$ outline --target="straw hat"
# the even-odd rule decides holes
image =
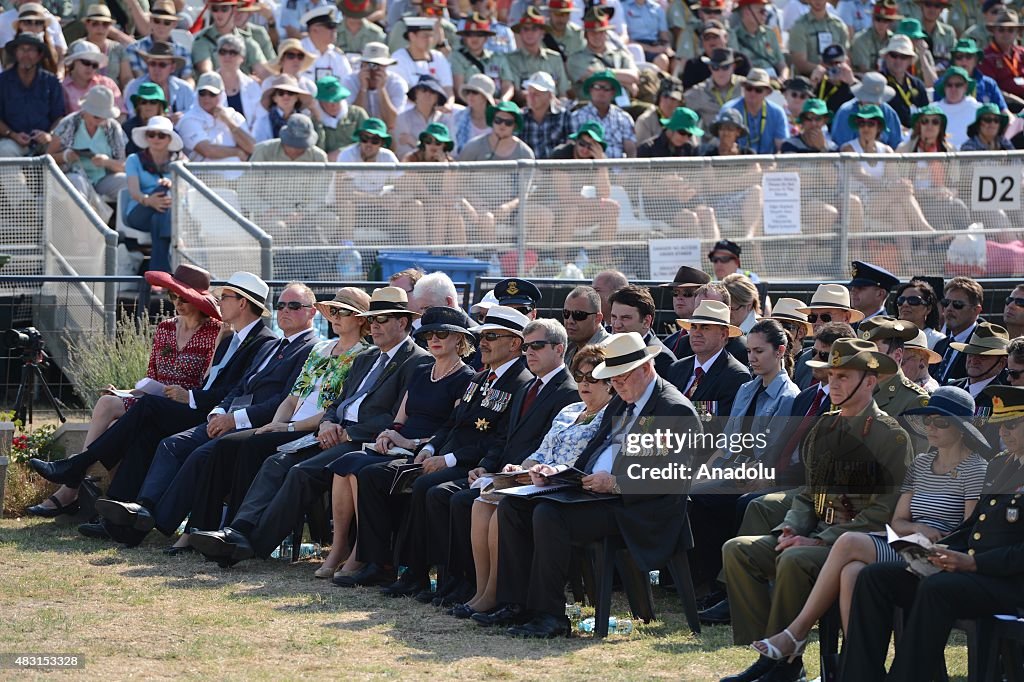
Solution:
[[[928,347],[927,342],[927,337],[923,331],[919,330],[916,336],[912,340],[905,343],[905,349],[917,351],[924,353],[927,359],[927,364],[938,364],[943,360],[942,356]]]
[[[73,43],[64,59],[64,64],[69,65],[73,62],[79,60],[85,60],[97,63],[101,69],[106,67],[109,61],[107,56],[101,52],[97,46],[89,41],[84,40],[80,42]]]
[[[269,317],[271,313],[266,303],[269,292],[269,286],[257,275],[243,271],[239,271],[232,274],[225,285],[215,288],[210,292],[219,299],[225,291],[232,291],[242,296],[259,308],[263,317]]]
[[[264,82],[264,89],[261,95],[261,104],[268,112],[272,105],[272,98],[276,90],[282,90],[295,93],[299,99],[300,107],[308,109],[312,106],[312,95],[300,86],[298,81],[293,76],[286,74],[281,74],[271,78]]]
[[[331,311],[335,309],[347,310],[356,315],[360,315],[366,312],[370,303],[370,295],[361,289],[353,287],[345,287],[337,290],[333,299],[316,303],[315,308],[325,317],[332,318]]]
[[[730,338],[738,337],[744,334],[739,327],[730,324],[730,309],[728,305],[719,301],[709,300],[702,300],[689,319],[675,319],[678,325],[688,331],[694,324],[709,324],[728,327]]]
[[[284,55],[290,51],[303,53],[304,57],[302,65],[299,71],[304,72],[310,69],[316,61],[317,57],[306,50],[298,39],[288,38],[280,43],[277,50],[278,56],[276,62],[267,65],[267,69],[274,74],[281,74],[281,64],[284,59]]]
[[[641,335],[636,332],[612,334],[603,344],[605,359],[591,371],[595,379],[606,379],[626,373],[648,362],[660,353],[660,346],[647,346]]]
[[[408,294],[403,288],[389,286],[376,289],[372,293],[367,311],[359,314],[364,317],[369,317],[380,314],[407,314],[414,317],[420,317],[420,313],[413,312],[408,306]]]
[[[489,308],[483,324],[469,329],[478,335],[488,331],[509,331],[522,338],[524,329],[530,321],[526,315],[510,307],[501,305],[494,305]]]
[[[777,300],[774,305],[770,315],[760,319],[774,319],[781,322],[789,322],[798,324],[803,326],[807,335],[813,335],[813,325],[807,321],[807,314],[800,311],[804,306],[803,302],[797,299],[784,297]]]
[[[851,323],[861,321],[865,317],[863,313],[851,307],[849,290],[845,286],[837,284],[820,284],[816,290],[809,305],[799,308],[800,312],[810,313],[817,309],[841,309],[851,311]]]

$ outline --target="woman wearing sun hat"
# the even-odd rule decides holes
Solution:
[[[209,291],[210,274],[197,266],[182,264],[173,273],[159,272],[146,272],[146,279],[151,285],[167,290],[176,315],[160,322],[155,330],[146,378],[165,385],[179,385],[186,389],[196,388],[200,385],[213,355],[221,325],[219,308]],[[111,424],[125,413],[143,392],[133,387],[128,395],[109,384],[94,404],[85,443],[86,447],[107,430]],[[62,485],[59,490],[46,501],[28,508],[28,513],[38,516],[53,517],[64,513],[73,514],[78,512],[78,489]]]
[[[890,526],[901,536],[919,532],[934,543],[952,531],[972,514],[981,495],[988,465],[984,457],[989,452],[989,444],[971,422],[974,414],[974,401],[966,390],[944,385],[934,393],[928,406],[907,411],[903,415],[915,430],[928,439],[930,450],[917,456],[908,468]],[[761,653],[777,659],[800,652],[812,627],[839,598],[844,631],[848,631],[851,602],[857,578],[863,565],[881,562],[894,562],[905,565],[904,559],[888,543],[884,534],[849,532],[843,534],[833,545],[805,605],[796,618],[782,632],[751,645]]]
[[[312,117],[310,112],[313,106],[313,96],[293,77],[287,73],[267,79],[263,84],[264,88],[260,101],[263,109],[252,123],[252,135],[256,143],[280,137],[280,132],[291,115],[301,113]]]
[[[449,416],[465,391],[475,372],[462,360],[473,353],[475,338],[470,329],[472,322],[464,312],[456,308],[432,307],[424,311],[420,326],[413,334],[418,341],[425,341],[434,361],[423,365],[412,374],[392,427],[379,434],[371,449],[346,454],[329,466],[333,473],[332,499],[334,518],[334,538],[331,551],[315,574],[318,578],[330,578],[337,573],[348,575],[358,570],[362,565],[356,560],[354,542],[350,552],[349,528],[355,517],[354,502],[358,493],[357,473],[367,466],[399,457],[385,455],[393,447],[415,452],[424,445]]]
[[[485,74],[479,73],[471,76],[460,86],[459,93],[466,104],[465,108],[455,113],[453,117],[453,128],[455,139],[456,152],[460,150],[471,139],[491,132],[491,128],[487,123],[487,108],[495,104],[496,83],[491,77]]]
[[[447,102],[446,90],[437,79],[429,75],[421,75],[418,81],[411,84],[407,94],[410,107],[398,115],[392,131],[395,138],[395,152],[401,158],[416,148],[419,133],[423,131],[429,123],[439,122],[445,124],[450,130],[452,126],[452,115],[442,110]]]
[[[75,42],[64,59],[65,75],[62,85],[65,96],[66,113],[73,113],[79,109],[89,90],[96,85],[103,85],[111,90],[115,97],[115,106],[123,106],[121,91],[114,80],[102,74],[101,70],[108,65],[108,58],[91,41]]]
[[[408,173],[398,178],[395,183],[396,192],[403,202],[407,201],[409,216],[406,223],[416,226],[427,234],[436,235],[439,243],[454,244],[466,243],[465,225],[461,214],[456,210],[459,178],[457,174],[448,172]],[[450,152],[455,144],[448,129],[442,122],[429,123],[419,135],[419,143],[416,149],[408,153],[402,160],[406,163],[449,163],[455,161]]]
[[[1013,145],[1004,136],[1010,121],[1009,115],[999,110],[996,104],[988,103],[979,107],[975,113],[975,119],[967,128],[966,134],[968,139],[960,147],[960,151],[1005,151],[1013,149]]]
[[[162,116],[154,116],[143,126],[135,128],[132,133],[132,139],[141,151],[128,157],[125,165],[130,196],[126,206],[118,206],[128,226],[150,234],[152,238],[152,248],[149,270],[169,271],[171,230],[170,163],[178,159],[183,145],[182,140],[174,130],[170,120]]]
[[[126,152],[129,155],[137,153],[141,150],[136,146],[132,137],[132,133],[135,128],[143,126],[154,116],[166,116],[168,106],[166,96],[160,86],[155,83],[142,83],[130,98],[134,112],[122,125],[122,129],[127,137]]]

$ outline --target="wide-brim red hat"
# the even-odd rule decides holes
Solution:
[[[205,270],[196,266],[187,264],[181,264],[171,273],[160,271],[147,271],[144,276],[147,282],[153,286],[165,288],[176,293],[186,302],[194,306],[201,312],[212,318],[220,320],[221,316],[216,300],[209,291],[210,281],[210,274]]]

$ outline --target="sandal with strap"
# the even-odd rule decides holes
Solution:
[[[793,652],[788,654],[783,652],[776,646],[770,642],[768,638],[757,641],[750,645],[752,649],[765,656],[773,660],[779,661],[784,659],[790,663],[796,658],[802,655],[809,639],[797,640],[793,634],[787,628],[782,631],[793,643],[794,647]],[[758,647],[758,645],[763,645],[763,649]]]
[[[55,505],[53,508],[46,507],[41,503],[26,508],[26,512],[32,515],[45,518],[54,518],[63,514],[74,515],[80,511],[81,507],[79,500],[77,498],[67,505],[63,505],[55,495],[51,495],[48,499]]]

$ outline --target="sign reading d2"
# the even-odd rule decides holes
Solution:
[[[1022,169],[1018,166],[976,166],[974,170],[971,188],[971,211],[1021,210],[1021,185]]]

